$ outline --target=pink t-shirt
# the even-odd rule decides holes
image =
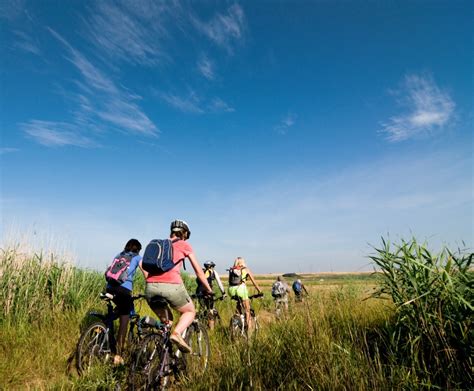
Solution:
[[[190,244],[183,240],[179,240],[172,243],[173,249],[173,262],[177,264],[169,271],[154,275],[149,274],[145,282],[158,282],[165,283],[180,284],[183,282],[180,273],[182,262],[177,261],[183,260],[193,253],[193,250]]]

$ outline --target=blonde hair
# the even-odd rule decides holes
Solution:
[[[234,267],[246,267],[246,263],[244,258],[240,257],[237,257],[234,262]]]

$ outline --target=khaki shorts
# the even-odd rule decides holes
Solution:
[[[192,302],[190,297],[184,285],[185,284],[158,283],[146,283],[145,295],[147,300],[149,304],[151,299],[158,296],[166,299],[173,309],[178,309],[184,306],[190,302]]]

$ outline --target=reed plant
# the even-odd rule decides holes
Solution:
[[[414,239],[393,245],[382,238],[382,245],[371,258],[380,271],[380,287],[373,296],[387,298],[393,303],[393,311],[385,330],[385,353],[384,358],[389,367],[403,366],[409,369],[417,379],[418,384],[444,388],[469,388],[473,386],[474,350],[474,274],[472,270],[473,252],[458,250],[455,254],[446,248],[435,254],[430,251],[425,244],[420,244]]]
[[[329,390],[348,389],[361,390],[389,388],[397,379],[386,379],[377,354],[372,354],[367,347],[373,332],[381,327],[386,320],[381,304],[375,300],[363,300],[362,292],[356,296],[352,287],[348,286],[345,293],[342,287],[337,294],[330,292],[320,294],[316,291],[303,303],[290,303],[290,312],[280,320],[275,317],[271,298],[254,304],[262,326],[250,343],[245,340],[230,341],[226,323],[212,332],[212,357],[209,370],[203,377],[186,385],[192,389],[205,390],[271,390]],[[222,319],[228,319],[232,311],[232,303],[220,305]]]
[[[49,320],[59,313],[79,311],[97,301],[98,294],[104,286],[104,280],[102,275],[94,271],[90,271],[77,268],[65,259],[58,258],[53,252],[45,252],[23,253],[19,251],[19,245],[4,249],[0,249],[0,289],[1,323],[8,325],[14,325],[18,327],[35,322]]]

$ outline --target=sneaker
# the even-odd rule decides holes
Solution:
[[[170,340],[177,345],[178,348],[181,352],[186,353],[191,353],[192,349],[191,348],[185,341],[182,337],[182,336],[176,333],[174,333],[170,336]]]

